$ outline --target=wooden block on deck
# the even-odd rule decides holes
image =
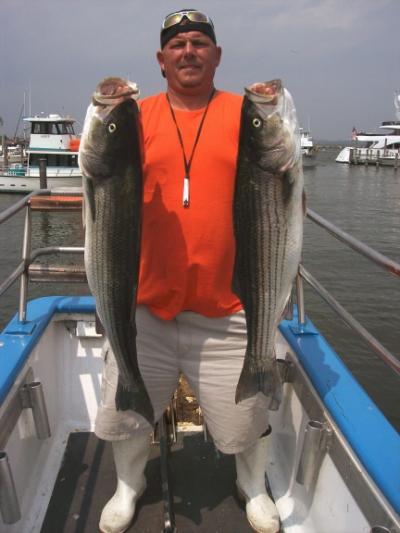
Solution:
[[[80,211],[82,208],[82,204],[83,200],[81,196],[49,195],[50,196],[35,196],[29,199],[29,203],[31,210],[44,211]]]

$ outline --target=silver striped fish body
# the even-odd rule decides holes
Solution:
[[[96,309],[117,362],[119,373],[116,397],[116,408],[121,410],[132,409],[154,424],[154,414],[150,399],[140,373],[137,359],[135,313],[139,271],[142,203],[142,170],[138,105],[132,97],[134,93],[127,82],[118,78],[111,78],[103,81],[98,87],[86,116],[79,154],[79,161],[83,176],[84,203],[85,209],[85,265],[90,289],[96,300]]]
[[[240,298],[245,311],[247,328],[247,346],[243,368],[236,390],[236,403],[261,392],[275,404],[280,401],[281,385],[276,363],[274,348],[277,329],[289,297],[301,256],[303,217],[303,179],[297,121],[294,106],[289,93],[283,88],[279,79],[247,87],[243,103],[234,202],[234,228],[236,251],[233,280],[233,290]]]

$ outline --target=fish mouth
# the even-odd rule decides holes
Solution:
[[[279,97],[281,96],[283,91],[283,87],[282,83],[280,79],[274,79],[274,80],[263,82],[257,82],[245,87],[245,92],[253,101],[261,103],[267,103],[271,105],[277,105]]]
[[[101,81],[96,88],[92,98],[93,105],[108,106],[115,106],[129,98],[136,100],[140,97],[140,92],[136,83],[124,80],[122,78],[114,77],[108,77]]]

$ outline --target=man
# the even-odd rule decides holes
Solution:
[[[141,269],[136,320],[138,333],[137,344],[140,369],[154,408],[156,420],[162,415],[176,388],[180,371],[184,373],[199,402],[208,428],[218,449],[225,453],[235,453],[238,491],[245,500],[247,517],[254,530],[273,533],[279,532],[279,519],[275,505],[266,493],[264,478],[267,458],[268,402],[261,393],[236,405],[235,390],[243,364],[247,339],[245,318],[240,301],[231,288],[234,254],[232,208],[242,100],[241,96],[215,89],[213,79],[221,58],[221,48],[217,46],[213,22],[204,14],[191,9],[167,15],[162,26],[157,60],[167,83],[167,92],[144,99],[141,103],[144,146],[144,194]],[[144,469],[149,455],[151,427],[141,416],[131,411],[116,411],[114,398],[118,371],[112,351],[106,348],[101,401],[95,430],[98,437],[112,441],[118,480],[116,492],[103,510],[99,529],[105,533],[125,532],[133,519],[136,502],[145,489]]]

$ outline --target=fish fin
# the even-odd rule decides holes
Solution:
[[[240,264],[240,259],[238,250],[236,250],[236,252],[234,260],[234,266],[232,275],[231,286],[231,290],[241,301],[243,305],[242,293],[241,289],[240,276],[239,274],[240,270],[239,266]]]
[[[270,368],[262,369],[255,371],[251,371],[246,359],[237,385],[235,399],[236,404],[244,400],[254,396],[261,391],[266,397],[271,399],[271,403],[280,403],[281,389],[281,382],[275,360],[273,360]]]
[[[134,329],[134,336],[136,337],[137,332],[136,325],[136,306],[137,308],[136,299],[136,295],[135,295],[132,302],[130,313],[130,322]]]
[[[152,427],[155,424],[153,407],[149,396],[143,382],[136,384],[138,383],[127,384],[121,380],[119,376],[115,399],[116,409],[123,411],[131,409],[145,418]]]
[[[97,334],[105,335],[105,330],[100,318],[96,308],[95,313],[95,330]]]
[[[85,188],[84,207],[83,211],[86,218],[86,210],[90,216],[93,222],[95,221],[96,213],[94,195],[94,188],[93,181],[87,177],[85,180]],[[85,221],[84,226],[85,228]]]
[[[287,317],[292,317],[293,313],[293,297],[292,292],[291,290],[284,306],[280,319],[280,321],[286,318]]]
[[[233,273],[231,285],[232,292],[241,300],[241,294],[240,287],[239,278],[235,269]]]
[[[279,318],[278,325],[280,321],[286,319],[291,320],[293,315],[294,295],[294,282],[292,282],[286,301],[284,305],[283,310]]]

